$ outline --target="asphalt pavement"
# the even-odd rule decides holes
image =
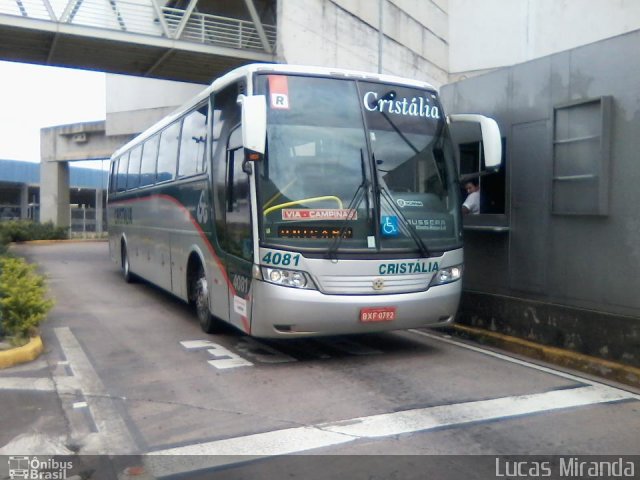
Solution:
[[[363,336],[271,341],[252,339],[230,328],[212,336],[201,332],[192,309],[167,293],[147,283],[126,284],[108,258],[106,242],[19,246],[15,251],[40,264],[56,304],[42,330],[45,352],[35,363],[0,370],[0,455],[98,455],[122,455],[127,464],[142,464],[150,477],[212,478],[251,478],[259,471],[275,475],[286,467],[293,478],[318,478],[338,471],[357,479],[365,464],[371,478],[426,478],[410,475],[439,472],[447,478],[497,478],[495,459],[510,455],[561,456],[591,455],[640,456],[640,397],[637,390],[452,338],[440,332],[425,329]],[[474,464],[467,455],[478,455]]]

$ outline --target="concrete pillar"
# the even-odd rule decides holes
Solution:
[[[29,201],[28,196],[29,188],[27,184],[22,184],[20,192],[20,219],[28,219],[28,207]]]
[[[105,130],[105,121],[98,121],[52,127],[41,129],[41,173],[40,222],[50,221],[59,226],[71,227],[69,180],[69,161],[93,159],[108,159],[115,150],[131,139],[133,135],[121,135],[107,136]]]
[[[95,217],[96,225],[95,230],[97,234],[101,234],[103,231],[103,189],[97,188],[95,194]]]
[[[40,189],[40,220],[42,223],[51,221],[57,226],[70,227],[71,222],[69,206],[70,202],[69,181],[69,167],[68,162],[52,161],[41,160],[40,177],[41,186]]]

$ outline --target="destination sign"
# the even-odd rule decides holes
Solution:
[[[357,211],[354,209],[282,209],[282,220],[308,220],[312,221],[317,220],[357,220]]]
[[[278,227],[278,236],[286,238],[307,238],[311,239],[332,238],[336,238],[341,236],[348,239],[353,237],[353,229],[349,227],[317,227],[295,226]]]

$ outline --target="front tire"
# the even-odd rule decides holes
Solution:
[[[210,297],[207,279],[203,268],[200,265],[197,273],[193,278],[193,283],[192,288],[194,301],[196,312],[201,328],[204,332],[209,334],[214,333],[217,329],[217,322],[210,312],[209,305]]]

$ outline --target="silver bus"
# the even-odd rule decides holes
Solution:
[[[463,266],[461,203],[456,161],[448,125],[453,120],[480,124],[485,167],[498,168],[501,154],[500,135],[495,121],[478,115],[445,116],[435,88],[424,82],[391,76],[336,69],[270,64],[254,64],[239,68],[217,79],[196,98],[119,149],[112,155],[108,199],[110,257],[119,265],[126,281],[140,276],[193,305],[203,330],[211,334],[221,322],[228,322],[249,335],[265,338],[364,333],[451,323],[458,307]]]

